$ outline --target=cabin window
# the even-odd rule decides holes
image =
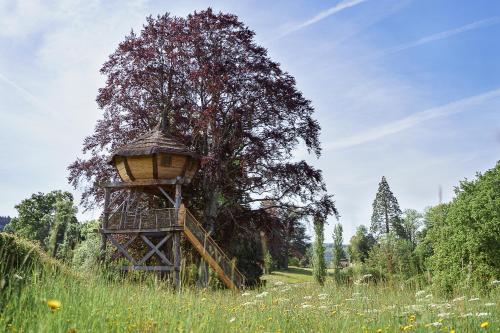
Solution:
[[[160,161],[160,165],[163,167],[171,167],[172,161],[172,156],[168,155],[162,155]]]

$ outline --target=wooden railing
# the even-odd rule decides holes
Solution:
[[[211,260],[207,260],[211,266],[219,276],[230,288],[235,289],[242,288],[245,284],[245,276],[237,269],[235,261],[228,258],[224,252],[210,236],[209,234],[191,213],[186,209],[184,220],[182,221],[184,225],[184,230],[195,236],[199,246],[195,246],[198,244],[193,244],[204,258],[208,255],[213,259],[213,263]]]
[[[157,230],[174,226],[177,226],[177,209],[173,208],[167,208],[165,209],[158,209],[135,213],[131,212],[116,212],[109,217],[106,229],[111,230]]]

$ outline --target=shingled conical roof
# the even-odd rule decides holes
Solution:
[[[172,135],[167,134],[165,129],[162,130],[162,123],[160,122],[153,130],[141,136],[135,140],[116,149],[110,157],[109,162],[111,163],[115,156],[142,156],[151,155],[157,153],[164,153],[184,155],[190,156],[194,158],[198,158],[198,155],[187,148],[188,147],[171,136]]]

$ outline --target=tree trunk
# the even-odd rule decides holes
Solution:
[[[289,253],[290,233],[290,226],[291,222],[289,221],[288,220],[286,228],[284,244],[283,253],[283,258],[284,256],[283,263],[284,269],[288,269],[288,261]]]

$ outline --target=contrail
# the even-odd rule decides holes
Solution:
[[[50,110],[50,107],[30,92],[13,81],[8,78],[4,75],[0,73],[0,80],[14,88],[32,104],[43,110]]]
[[[340,2],[334,6],[322,11],[310,19],[291,28],[285,32],[279,37],[283,37],[293,32],[297,31],[314,24],[322,20],[343,10],[357,5],[367,1],[368,0],[345,0]]]
[[[338,150],[352,147],[378,140],[413,127],[425,121],[440,117],[445,117],[454,114],[466,111],[470,107],[476,106],[487,101],[500,97],[500,88],[481,94],[451,102],[441,106],[428,109],[424,111],[418,112],[404,118],[366,131],[352,136],[347,137],[325,144],[324,149],[327,151]]]
[[[374,56],[378,57],[399,52],[416,47],[435,41],[445,39],[458,34],[488,26],[494,25],[500,23],[500,17],[493,17],[491,18],[485,19],[468,24],[461,27],[445,31],[424,37],[412,42],[407,43],[382,51]]]

